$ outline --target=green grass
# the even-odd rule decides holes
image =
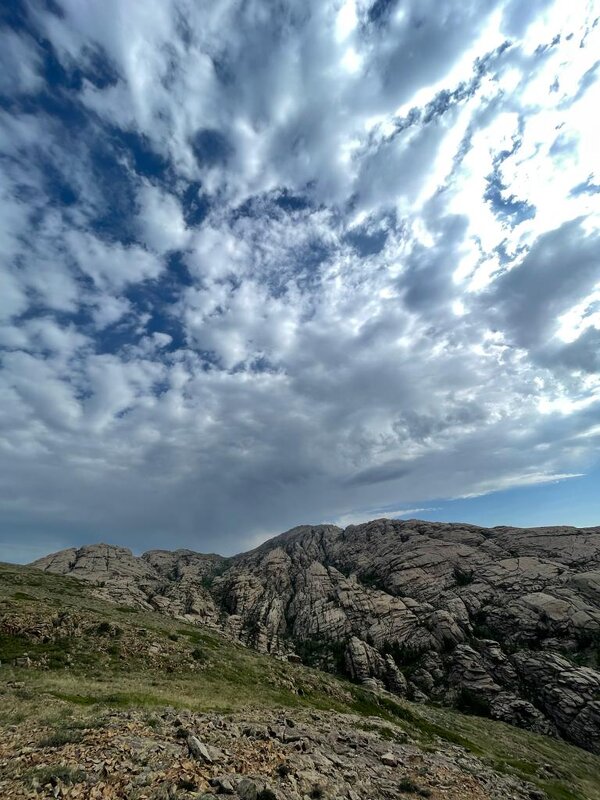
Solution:
[[[27,568],[0,564],[0,727],[36,720],[48,725],[48,747],[60,747],[61,737],[80,737],[110,709],[141,708],[153,714],[168,706],[180,709],[229,713],[248,707],[329,710],[356,715],[355,726],[393,741],[414,740],[424,751],[458,746],[477,756],[496,771],[522,778],[544,790],[552,800],[600,800],[600,758],[560,741],[522,731],[502,723],[433,706],[417,705],[372,693],[358,686],[313,669],[276,660],[226,640],[212,631],[138,609],[112,605],[92,595],[92,587],[71,578],[46,574]],[[29,614],[39,621],[50,620],[57,612],[70,614],[78,623],[78,636],[45,641],[13,633],[1,635],[4,620],[21,620]],[[17,668],[11,662],[26,651],[33,660],[45,658],[47,668]],[[147,649],[157,642],[163,659],[153,664]],[[544,766],[552,765],[552,775]]]
[[[28,770],[24,777],[29,785],[33,787],[37,781],[42,787],[49,784],[55,785],[59,781],[65,784],[74,784],[84,781],[86,776],[82,770],[57,765],[59,766],[41,767]]]
[[[12,595],[12,599],[15,600],[23,600],[27,601],[34,600],[36,598],[29,594],[23,592],[17,591]]]
[[[421,740],[429,743],[435,740],[436,738],[462,747],[474,754],[479,756],[484,754],[483,750],[473,741],[467,737],[457,733],[453,730],[421,716],[403,704],[384,696],[379,697],[363,691],[355,691],[353,709],[357,713],[372,716],[380,716],[389,721],[398,723],[420,735]]]
[[[390,741],[401,742],[405,742],[407,738],[406,734],[395,727],[388,727],[370,722],[358,722],[355,726],[359,729],[368,732],[375,733],[381,738]]]
[[[71,743],[78,743],[82,741],[83,735],[79,729],[59,729],[47,736],[42,738],[37,745],[40,747],[44,747],[59,748]]]
[[[46,657],[50,669],[63,668],[68,663],[71,647],[71,641],[63,638],[53,642],[37,642],[25,636],[5,634],[0,633],[0,660],[4,663],[10,662],[19,657],[26,655],[32,658]],[[82,653],[82,660],[91,661],[91,653],[86,660]]]
[[[483,760],[498,771],[532,782],[546,793],[553,800],[595,800],[600,797],[600,758],[568,743],[527,732],[506,724],[479,717],[464,715],[449,710],[420,705],[419,712],[436,724],[450,726],[457,735],[465,737],[476,744],[481,752]],[[546,765],[550,765],[556,777],[548,778],[545,771]]]

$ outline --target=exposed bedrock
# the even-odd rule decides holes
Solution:
[[[67,550],[35,562],[36,567],[93,581],[101,595],[119,603],[147,608],[216,627],[249,646],[275,656],[299,659],[325,669],[341,671],[355,680],[418,700],[447,703],[542,733],[562,736],[588,749],[600,750],[600,528],[578,529],[567,527],[523,529],[383,519],[343,529],[331,525],[301,526],[271,540],[252,551],[229,559],[186,551],[151,551],[138,558],[124,548],[102,545]]]

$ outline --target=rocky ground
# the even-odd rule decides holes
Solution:
[[[371,800],[415,797],[534,800],[600,800],[600,759],[592,754],[561,741],[439,707],[411,703],[379,688],[377,692],[307,667],[260,654],[203,626],[97,599],[91,584],[22,567],[0,565],[0,798],[112,798],[158,800],[227,796],[244,800],[335,800]]]
[[[529,782],[499,774],[457,746],[432,747],[427,753],[397,729],[378,718],[365,718],[325,712],[298,713],[247,712],[235,715],[200,714],[168,709],[158,713],[114,712],[85,720],[63,720],[62,726],[13,725],[0,744],[0,789],[3,798],[51,797],[144,800],[203,798],[225,795],[242,800],[307,800],[311,798],[390,798],[427,797],[436,800],[500,800],[542,799],[546,795]],[[549,764],[545,769],[550,777],[554,768]]]
[[[98,596],[142,609],[152,609],[192,623],[206,625],[262,652],[344,674],[372,689],[384,689],[418,702],[434,701],[501,720],[538,733],[564,738],[600,753],[600,528],[493,528],[417,521],[378,520],[343,530],[334,526],[302,526],[267,542],[255,550],[230,559],[184,551],[151,551],[138,558],[125,549],[101,545],[63,551],[36,562],[34,566],[47,571],[76,576],[92,583]]]

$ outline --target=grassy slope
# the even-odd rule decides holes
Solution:
[[[104,707],[183,708],[229,712],[246,707],[275,707],[333,709],[363,716],[355,724],[373,729],[379,716],[417,739],[424,749],[439,746],[440,739],[467,748],[500,771],[516,774],[537,785],[557,800],[600,800],[600,758],[564,743],[521,731],[507,725],[430,706],[422,706],[374,695],[357,686],[325,674],[254,653],[211,632],[158,614],[143,613],[97,600],[87,585],[74,579],[47,574],[29,568],[0,564],[0,632],[0,714],[0,730],[30,718],[60,725],[65,714],[86,719]],[[18,633],[26,626],[42,628],[64,611],[76,626],[76,632],[62,635],[61,631],[49,641]],[[26,653],[35,661],[46,660],[45,668],[12,667],[12,660]],[[16,622],[16,633],[7,634],[7,623]],[[382,726],[382,735],[390,736],[390,728]],[[551,766],[552,778],[548,776],[547,764]]]

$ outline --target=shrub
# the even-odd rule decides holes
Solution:
[[[102,635],[111,633],[111,625],[108,621],[104,621],[100,623],[99,623],[97,627],[97,632]]]
[[[42,786],[49,784],[56,786],[60,780],[63,784],[72,784],[82,782],[87,778],[85,772],[81,770],[59,765],[44,767],[40,767],[30,770],[27,774],[28,781],[32,786],[36,781]]]
[[[454,567],[454,578],[457,586],[466,586],[470,584],[474,581],[474,570],[464,570],[459,567]]]
[[[202,662],[206,661],[206,657],[204,653],[201,649],[197,647],[192,650],[191,653],[192,658],[197,661]]]
[[[40,740],[39,745],[41,747],[59,748],[72,743],[77,743],[81,741],[84,735],[78,730],[73,730],[65,729],[56,731]]]
[[[385,588],[382,578],[374,571],[365,571],[358,576],[360,581],[365,587],[380,590],[384,590]]]
[[[398,787],[401,792],[418,795],[422,797],[431,797],[431,792],[429,789],[421,787],[409,778],[404,777],[399,783]]]
[[[460,692],[457,702],[457,707],[462,711],[480,716],[489,716],[489,702],[476,692],[467,688],[463,687]]]

